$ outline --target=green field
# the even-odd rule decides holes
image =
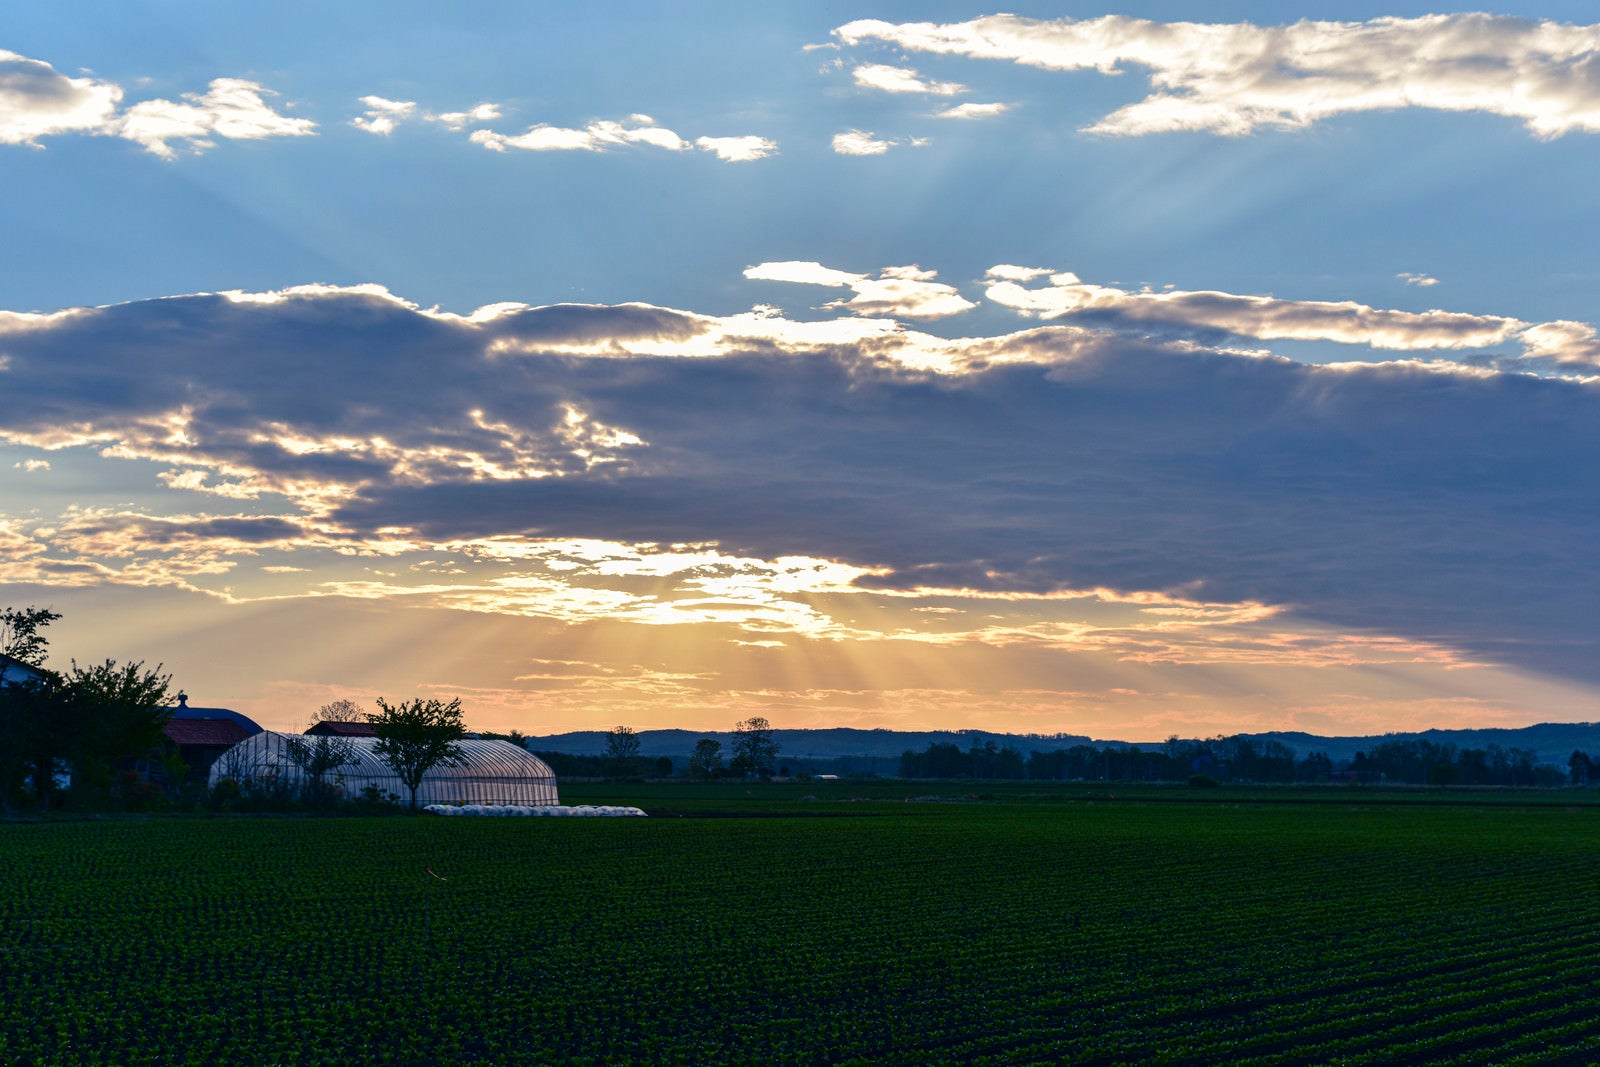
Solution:
[[[1208,793],[1180,790],[990,789],[986,784],[836,782],[807,786],[563,785],[564,801],[640,803],[654,819],[523,819],[184,817],[0,824],[0,1064],[729,1063],[1600,1063],[1600,808],[1520,794]]]

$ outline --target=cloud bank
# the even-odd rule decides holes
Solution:
[[[1476,111],[1516,118],[1540,139],[1600,129],[1600,27],[1473,13],[1349,22],[1307,20],[1284,26],[1154,21],[1115,15],[1083,20],[1039,20],[1002,13],[959,23],[894,23],[870,19],[850,22],[832,31],[848,47],[876,40],[907,51],[1000,60],[1055,71],[1093,70],[1111,75],[1133,66],[1148,68],[1151,94],[1088,126],[1086,130],[1115,137],[1187,130],[1235,136],[1267,128],[1300,128],[1339,114],[1416,107],[1450,111]]]
[[[0,440],[46,457],[76,449],[143,464],[198,505],[186,514],[81,509],[52,522],[7,520],[8,581],[198,583],[258,551],[347,554],[372,559],[436,552],[435,564],[406,579],[343,581],[325,590],[345,597],[410,595],[506,612],[676,613],[667,620],[738,624],[758,632],[848,632],[854,624],[825,601],[857,593],[914,598],[1084,598],[1180,629],[1127,631],[1062,622],[993,623],[984,640],[1091,647],[1115,640],[1127,655],[1176,656],[1210,642],[1214,656],[1292,656],[1294,642],[1197,639],[1208,619],[1259,620],[1284,611],[1309,624],[1393,636],[1404,649],[1452,648],[1457,661],[1493,661],[1600,681],[1589,581],[1600,566],[1600,387],[1590,383],[1401,362],[1318,366],[1071,325],[1045,325],[1004,336],[938,341],[868,318],[795,324],[769,313],[719,317],[645,305],[493,305],[469,316],[423,310],[377,288],[309,286],[278,293],[196,295],[0,320]],[[472,601],[447,571],[493,565],[492,601]],[[668,605],[651,591],[667,572],[702,582],[695,597]],[[839,284],[817,264],[768,265],[765,274]],[[599,575],[611,566],[609,585],[583,584],[562,574]],[[584,545],[655,545],[609,555]]]

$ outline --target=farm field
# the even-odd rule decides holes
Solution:
[[[1458,794],[1368,803],[1350,793],[1195,795],[1181,790],[1110,797],[1067,787],[989,792],[986,782],[754,787],[595,784],[563,788],[564,802],[639,804],[658,817],[620,820],[182,817],[0,824],[0,1064],[418,1064],[464,1062],[616,1064],[1237,1063],[1600,1063],[1600,807]]]

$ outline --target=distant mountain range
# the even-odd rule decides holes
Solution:
[[[905,750],[924,751],[933,743],[956,745],[963,750],[993,741],[997,748],[1014,747],[1026,756],[1033,751],[1052,751],[1078,745],[1159,748],[1162,742],[1131,742],[1099,740],[1082,735],[1009,734],[986,731],[900,731],[881,729],[834,728],[830,729],[776,729],[781,759],[835,759],[846,757],[896,761]],[[1253,740],[1282,742],[1299,756],[1321,751],[1337,762],[1387,741],[1421,738],[1437,744],[1468,748],[1520,748],[1536,753],[1536,761],[1564,766],[1574,749],[1600,756],[1600,723],[1544,723],[1516,729],[1429,730],[1364,736],[1326,737],[1291,731],[1244,734]],[[709,737],[722,742],[725,755],[731,749],[734,732],[670,730],[639,730],[640,755],[653,758],[664,756],[685,760],[698,740]],[[529,737],[529,749],[581,755],[600,755],[606,746],[606,731],[580,731]],[[883,766],[880,773],[893,773],[893,766]]]

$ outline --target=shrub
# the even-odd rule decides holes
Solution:
[[[401,799],[398,794],[384,791],[381,787],[375,784],[368,784],[351,802],[353,808],[364,814],[377,814],[398,811]]]
[[[219,779],[208,791],[205,802],[207,809],[213,812],[232,809],[236,807],[241,796],[241,790],[238,782],[231,777]]]

